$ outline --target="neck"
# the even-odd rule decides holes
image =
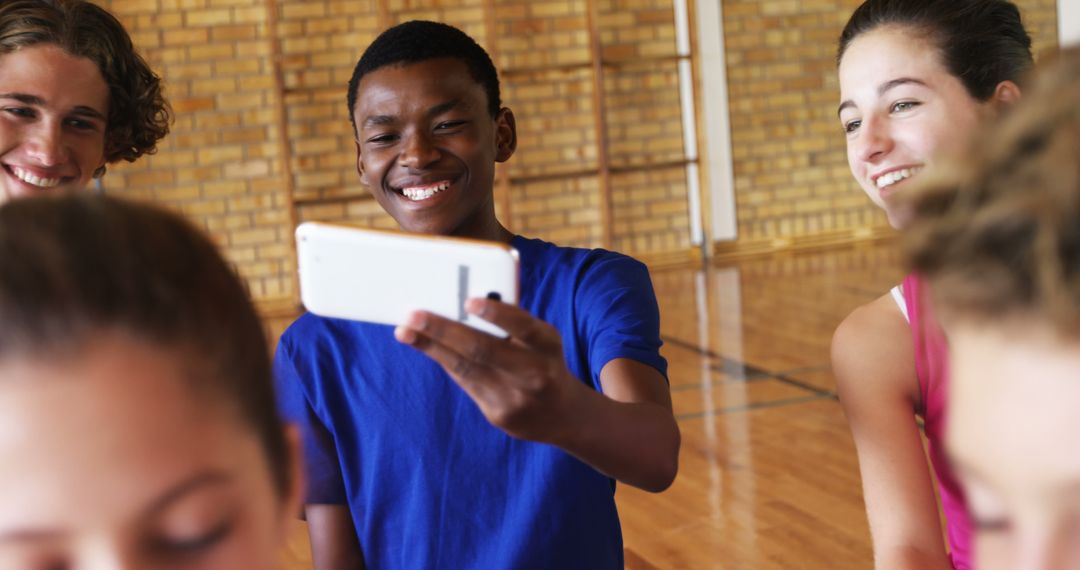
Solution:
[[[502,225],[495,215],[493,200],[489,200],[485,205],[477,210],[470,218],[466,220],[455,230],[450,233],[454,236],[505,243],[509,243],[515,235]]]
[[[515,235],[508,230],[493,216],[488,221],[478,226],[464,227],[457,231],[453,232],[453,236],[505,243],[509,243]]]

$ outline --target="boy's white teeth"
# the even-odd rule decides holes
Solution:
[[[444,181],[433,185],[421,187],[410,187],[402,189],[402,193],[411,200],[418,201],[429,198],[442,191],[450,187],[450,181]]]
[[[876,179],[876,184],[879,189],[892,185],[915,174],[919,170],[914,168],[905,168],[888,173],[881,176]]]
[[[11,169],[14,175],[21,180],[35,186],[46,188],[55,187],[61,183],[61,178],[42,178],[37,176],[18,167],[12,166]]]

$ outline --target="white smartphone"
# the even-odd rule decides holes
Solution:
[[[296,233],[301,299],[308,311],[321,316],[396,325],[403,323],[410,311],[425,310],[501,337],[508,336],[501,329],[465,311],[464,304],[468,298],[485,297],[516,305],[518,301],[519,268],[517,251],[508,245],[495,242],[377,230],[313,222],[299,224]]]

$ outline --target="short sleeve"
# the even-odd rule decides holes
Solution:
[[[627,256],[606,252],[605,256],[587,267],[581,277],[575,300],[576,311],[583,321],[584,338],[588,345],[588,357],[590,372],[594,379],[598,378],[600,371],[608,362],[620,358],[628,358],[654,367],[667,379],[667,362],[659,353],[662,342],[659,330],[659,310],[648,270],[645,265]]]
[[[313,410],[305,393],[303,380],[298,373],[290,348],[284,336],[278,346],[274,361],[274,370],[279,412],[284,421],[297,426],[301,433],[302,446],[301,459],[306,485],[305,504],[347,504],[347,499],[334,438]]]

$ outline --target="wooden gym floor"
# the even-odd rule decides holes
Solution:
[[[872,567],[872,555],[853,445],[839,404],[829,363],[831,333],[848,311],[882,294],[903,278],[898,255],[893,245],[880,244],[752,259],[721,267],[654,271],[652,276],[661,308],[662,330],[676,416],[683,433],[679,475],[669,491],[653,495],[621,484],[615,491],[623,528],[627,568],[839,569]],[[298,521],[285,552],[285,570],[311,569],[306,530]],[[271,328],[279,332],[286,322],[271,321]]]

